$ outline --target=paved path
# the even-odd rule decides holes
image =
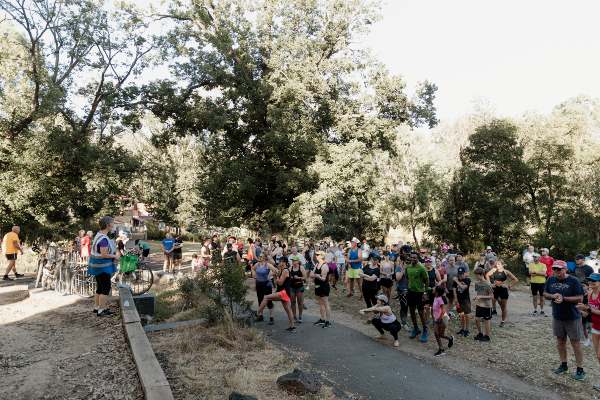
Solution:
[[[328,329],[313,325],[313,320],[308,318],[303,324],[296,324],[298,333],[292,334],[283,331],[288,326],[286,314],[282,311],[275,310],[276,325],[268,326],[268,319],[263,322],[255,323],[255,327],[269,335],[272,339],[289,348],[310,354],[306,362],[338,384],[341,389],[373,399],[472,399],[497,400],[501,398],[459,377],[451,375],[431,365],[410,356],[401,351],[386,346],[359,332],[340,324],[334,324]]]

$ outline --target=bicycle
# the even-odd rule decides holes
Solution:
[[[64,295],[67,294],[67,290],[69,286],[70,276],[68,264],[67,262],[69,257],[70,250],[56,247],[49,247],[46,253],[46,263],[43,265],[41,281],[43,290],[47,290],[52,289]]]

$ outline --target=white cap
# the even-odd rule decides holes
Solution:
[[[543,251],[545,251],[549,253],[549,249],[545,248],[540,249],[541,253]]]
[[[487,246],[486,249],[487,250],[492,250],[492,247],[491,246]]]
[[[537,258],[541,257],[540,254],[534,252],[533,255],[533,257],[539,257]]]
[[[353,238],[351,241],[351,242],[358,243],[359,243],[358,239],[357,238]]]
[[[597,258],[598,254],[596,251],[591,251],[590,253],[590,257],[595,258]]]
[[[272,238],[276,238],[276,235],[272,235]]]
[[[435,254],[433,253],[437,254],[437,251],[436,250],[432,250],[431,253],[431,254]]]

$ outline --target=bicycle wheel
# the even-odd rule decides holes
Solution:
[[[57,291],[62,294],[65,295],[69,294],[69,290],[70,282],[71,278],[70,269],[67,264],[63,263],[59,270],[59,274],[57,282]]]
[[[121,273],[119,279],[120,283],[129,285],[131,287],[133,296],[140,295],[147,292],[151,288],[153,284],[154,278],[152,271],[148,268],[146,264],[139,264],[137,270],[127,273]]]
[[[97,286],[95,276],[87,274],[87,268],[79,268],[73,275],[71,279],[71,287],[74,293],[82,297],[93,297],[95,294]]]
[[[37,289],[42,279],[44,267],[45,267],[47,261],[43,258],[39,258],[41,259],[38,262],[37,271],[37,275],[34,288]]]

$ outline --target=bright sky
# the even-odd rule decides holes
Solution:
[[[598,30],[598,17],[600,13],[600,2],[596,1],[515,0],[495,1],[388,0],[383,9],[384,20],[374,25],[369,39],[373,48],[393,74],[402,74],[411,91],[417,81],[428,80],[439,87],[435,103],[441,120],[449,121],[466,112],[475,96],[487,98],[502,117],[518,116],[528,109],[547,113],[557,104],[580,93],[600,98],[600,34]]]

